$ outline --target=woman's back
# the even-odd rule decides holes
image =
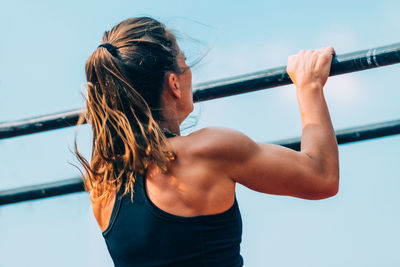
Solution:
[[[113,203],[109,202],[114,208],[102,209],[98,211],[112,210],[112,214],[108,215],[109,223],[103,234],[109,251],[114,261],[115,266],[242,266],[243,260],[240,254],[240,246],[242,230],[242,223],[238,204],[235,197],[234,182],[222,173],[207,167],[207,161],[204,152],[197,150],[193,143],[193,136],[177,137],[169,139],[176,154],[176,159],[171,163],[168,173],[163,173],[155,166],[150,167],[146,176],[137,176],[132,201],[129,195],[125,195],[121,200],[118,195]]]
[[[176,159],[171,162],[167,173],[162,172],[155,164],[150,165],[145,177],[146,183],[146,193],[150,201],[160,209],[168,213],[184,217],[192,217],[202,215],[218,214],[227,210],[233,206],[235,198],[235,182],[232,178],[228,176],[225,170],[213,167],[215,162],[212,156],[209,152],[205,139],[208,144],[213,137],[203,138],[219,130],[205,129],[188,136],[180,136],[168,139],[176,155]],[[112,197],[103,201],[93,201],[93,207],[96,218],[98,221],[103,232],[108,226],[115,200],[115,191]]]
[[[227,266],[243,266],[243,260],[240,254],[240,246],[242,230],[242,222],[237,202],[235,201],[232,207],[221,213],[214,215],[210,215],[190,217],[182,217],[167,213],[154,205],[148,197],[145,190],[146,180],[142,176],[138,176],[135,185],[132,202],[129,196],[125,195],[122,199],[117,198],[114,207],[109,226],[103,234],[110,254],[116,266]]]

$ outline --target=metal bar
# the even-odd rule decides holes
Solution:
[[[335,131],[338,144],[346,144],[359,141],[363,141],[378,138],[390,136],[400,134],[400,118],[399,120],[395,120],[378,123],[362,126],[349,128],[341,130]],[[296,138],[288,139],[273,142],[271,143],[287,147],[288,148],[299,151],[301,142],[301,136]]]
[[[193,95],[194,102],[199,102],[229,96],[280,86],[290,84],[291,80],[286,72],[286,66],[280,67],[230,78],[203,83],[196,86]],[[341,74],[369,69],[392,64],[400,63],[400,43],[396,43],[391,45],[335,56],[332,63],[331,76]],[[73,110],[75,111],[64,112],[56,114],[13,122],[3,123],[0,124],[0,139],[13,137],[50,130],[72,126],[76,123],[82,110]]]
[[[79,110],[75,110],[54,114],[37,117],[32,118],[13,122],[6,122],[0,124],[0,139],[2,139],[25,135],[46,131],[69,127],[74,126],[77,124],[79,116],[83,111],[80,108]]]
[[[49,183],[23,187],[19,188],[0,191],[0,205],[15,203],[56,196],[79,192],[85,191],[84,190],[83,182],[81,178],[76,178]]]
[[[84,191],[82,179],[78,178],[56,182],[45,184],[0,191],[0,206],[2,205],[44,198],[78,192]],[[336,133],[338,144],[345,144],[353,142],[400,134],[400,119],[386,122],[357,127],[336,131]],[[272,142],[272,144],[277,144],[296,150],[300,150],[300,142],[301,138],[294,138],[292,139],[288,139]]]
[[[222,97],[235,95],[269,88],[291,84],[292,82],[286,71],[286,66],[280,67],[254,73],[216,81],[197,85],[197,89],[194,93],[194,100],[201,101],[209,100]],[[331,76],[353,72],[394,64],[400,63],[400,43],[394,44],[375,48],[339,55],[333,57],[330,75]]]

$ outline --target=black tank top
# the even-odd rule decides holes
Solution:
[[[165,212],[154,205],[148,197],[145,188],[145,180],[142,176],[138,176],[134,186],[133,203],[129,194],[121,198],[117,195],[108,228],[103,233],[109,252],[116,267],[169,266],[178,267],[183,266],[187,267],[224,266],[235,267],[243,265],[243,259],[240,254],[240,248],[242,229],[242,221],[236,197],[233,206],[226,211],[215,215],[206,215],[191,217],[182,217]]]

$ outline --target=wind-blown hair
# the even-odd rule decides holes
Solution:
[[[136,175],[145,175],[150,163],[154,162],[161,170],[166,171],[170,161],[174,159],[175,155],[158,123],[162,120],[161,99],[161,93],[167,72],[181,73],[177,61],[179,50],[175,36],[161,23],[151,18],[145,17],[126,19],[104,34],[102,44],[108,43],[113,46],[105,45],[101,46],[90,56],[86,63],[87,92],[86,109],[79,119],[78,126],[86,120],[91,125],[93,133],[91,162],[88,162],[78,151],[77,144],[75,139],[75,154],[86,171],[86,175],[82,174],[86,189],[93,200],[101,200],[110,196],[112,190],[123,190],[123,194],[132,193]]]

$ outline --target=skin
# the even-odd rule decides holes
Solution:
[[[230,208],[234,204],[235,186],[237,182],[256,191],[270,194],[283,195],[315,200],[330,197],[338,192],[339,176],[338,148],[328,109],[323,94],[323,88],[329,75],[332,56],[335,52],[332,47],[315,50],[300,51],[297,55],[289,57],[287,71],[295,85],[302,121],[302,138],[301,151],[299,152],[280,146],[255,142],[245,135],[235,130],[211,127],[202,129],[187,136],[180,136],[179,126],[193,109],[192,94],[192,76],[190,68],[186,65],[183,53],[179,54],[177,60],[184,72],[179,74],[171,72],[166,75],[161,98],[164,111],[163,116],[169,119],[159,125],[179,135],[169,140],[177,156],[167,173],[162,173],[154,164],[149,167],[146,179],[146,191],[151,201],[161,209],[169,213],[187,217],[220,213]],[[107,228],[115,200],[115,194],[110,199],[99,203],[93,202],[94,213],[102,232]]]

